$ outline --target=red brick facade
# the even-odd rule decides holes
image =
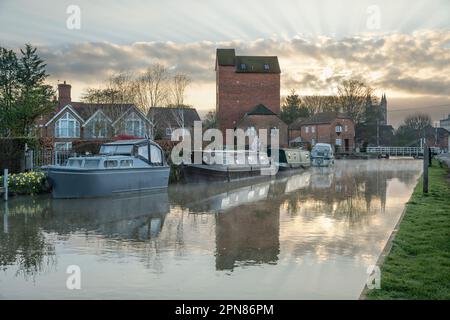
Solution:
[[[315,119],[301,121],[293,124],[289,130],[289,139],[291,140],[300,137],[302,141],[313,145],[317,143],[327,143],[332,145],[338,152],[350,152],[354,150],[355,144],[355,126],[353,121],[347,117],[338,115],[327,121],[314,121]]]
[[[239,72],[239,66],[233,65],[221,65],[218,58],[216,61],[216,113],[219,126],[222,131],[235,128],[238,122],[243,118],[246,113],[250,111],[259,104],[262,104],[278,115],[280,114],[280,72],[254,72],[250,71],[244,72]],[[278,62],[276,61],[277,68],[279,69]]]

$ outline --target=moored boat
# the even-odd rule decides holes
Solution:
[[[334,154],[332,146],[330,144],[322,143],[317,143],[313,148],[311,152],[312,165],[314,166],[325,167],[329,166],[334,165]]]
[[[123,140],[107,143],[101,146],[99,155],[93,156],[71,157],[64,166],[47,166],[48,177],[52,187],[52,194],[54,198],[73,198],[105,196],[119,193],[148,191],[156,189],[167,188],[170,169],[165,160],[161,147],[152,141],[147,139]]]
[[[277,163],[280,171],[290,170],[293,169],[308,168],[311,166],[310,153],[306,150],[291,148],[280,148],[279,151],[279,157]]]
[[[266,152],[260,152],[244,150],[216,150],[212,151],[203,151],[203,162],[200,164],[183,164],[182,168],[183,176],[185,181],[191,183],[218,181],[227,182],[231,181],[251,178],[265,175],[265,171],[270,169],[270,160]],[[271,175],[268,170],[266,175]]]

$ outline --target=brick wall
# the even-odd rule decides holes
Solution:
[[[267,129],[267,135],[266,140],[269,145],[270,143],[270,128],[279,128],[279,145],[285,148],[288,144],[288,127],[278,116],[272,115],[252,115],[244,117],[238,124],[237,127],[245,130],[252,126],[256,129],[257,133],[259,133],[259,129]]]
[[[355,148],[355,127],[353,121],[349,119],[336,119],[330,123],[316,124],[306,124],[301,126],[301,130],[290,130],[289,135],[290,140],[294,139],[300,136],[303,141],[313,144],[313,143],[327,143],[336,146],[336,139],[341,139],[342,141],[341,151],[351,151]],[[335,128],[339,123],[343,128],[342,132],[338,135]],[[347,150],[342,149],[347,146]],[[347,139],[347,145],[345,143]]]
[[[216,109],[219,127],[222,130],[235,127],[238,121],[242,119],[246,112],[250,111],[259,104],[263,104],[275,113],[280,115],[280,74],[268,73],[235,73],[235,66],[217,66],[216,77]]]

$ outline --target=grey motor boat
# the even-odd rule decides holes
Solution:
[[[48,166],[47,169],[49,181],[52,187],[52,194],[54,198],[75,198],[104,196],[127,192],[139,192],[167,188],[170,170],[165,160],[163,151],[159,145],[149,139],[141,139],[137,140],[123,140],[107,143],[101,146],[99,155],[93,156],[70,157],[64,166]]]

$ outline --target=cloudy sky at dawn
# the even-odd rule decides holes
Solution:
[[[214,61],[216,47],[234,47],[239,55],[278,55],[282,71],[282,95],[295,88],[300,94],[332,94],[340,80],[352,77],[363,78],[375,88],[378,95],[386,91],[388,99],[389,121],[396,126],[404,115],[418,110],[428,112],[437,120],[450,113],[450,0],[345,1],[290,0],[268,1],[257,0],[221,1],[210,0],[120,1],[49,1],[0,0],[0,46],[16,49],[26,43],[34,44],[47,62],[52,84],[65,80],[73,85],[73,98],[78,99],[87,86],[100,86],[108,76],[119,71],[140,71],[153,62],[159,62],[174,70],[188,73],[194,81],[188,92],[186,101],[201,110],[213,109],[215,105]],[[70,5],[78,5],[81,13],[81,28],[72,30],[65,25],[69,15],[65,12]]]

